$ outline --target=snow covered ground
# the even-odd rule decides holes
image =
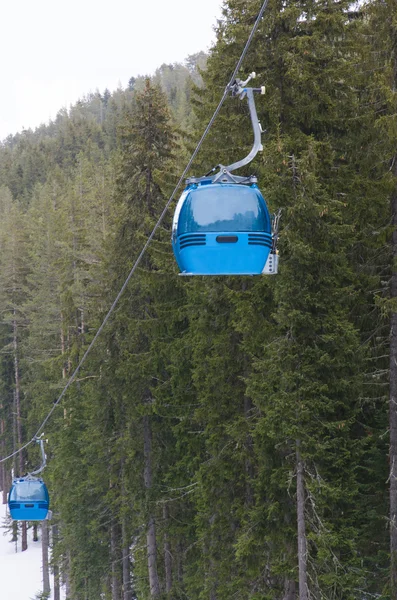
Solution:
[[[10,543],[11,535],[7,530],[3,528],[6,515],[6,505],[0,504],[0,596],[1,600],[34,600],[37,595],[42,591],[42,564],[41,541],[35,542],[32,541],[32,528],[29,529],[28,538],[28,550],[22,553],[19,539],[17,548],[15,543]],[[53,578],[51,573],[50,575],[51,589],[53,586]],[[49,597],[53,600],[53,594]],[[65,598],[61,593],[62,600]],[[39,538],[41,533],[39,527]]]

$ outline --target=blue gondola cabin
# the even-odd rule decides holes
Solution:
[[[248,185],[233,183],[214,183],[211,178],[203,179],[197,182],[189,183],[181,196],[174,215],[172,240],[174,253],[181,272],[186,275],[258,275],[262,273],[272,248],[272,236],[270,215],[264,199],[256,183]]]
[[[48,490],[43,480],[38,478],[20,478],[14,480],[9,493],[8,504],[11,516],[13,520],[24,521],[41,521],[46,519],[49,511],[49,495]]]

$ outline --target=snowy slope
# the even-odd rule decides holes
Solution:
[[[41,541],[35,542],[32,541],[32,528],[29,529],[28,540],[28,550],[22,553],[19,540],[17,549],[15,543],[10,543],[11,536],[3,527],[6,514],[6,505],[0,504],[0,600],[33,600],[37,594],[42,591],[41,552]],[[51,574],[50,577],[51,587],[53,587],[53,579]],[[61,593],[61,598],[65,597]],[[54,598],[51,594],[50,599]]]

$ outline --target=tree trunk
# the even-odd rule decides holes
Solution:
[[[285,583],[284,591],[283,600],[295,600],[296,598],[296,586],[295,581],[291,580],[286,580]]]
[[[172,564],[171,545],[169,540],[168,531],[169,511],[168,506],[164,503],[163,509],[164,531],[164,561],[165,575],[166,593],[169,594],[171,590],[172,586]]]
[[[17,550],[18,532],[18,521],[13,521],[12,526],[12,537],[11,541],[16,543],[16,552]]]
[[[54,564],[53,569],[53,577],[54,575],[53,582],[53,588],[54,592],[53,596],[53,600],[61,600],[60,591],[60,575],[59,566],[56,564]]]
[[[184,578],[183,563],[183,558],[184,554],[183,550],[183,546],[181,542],[179,542],[177,548],[177,556],[176,560],[177,564],[177,569],[176,569],[178,584],[182,584]]]
[[[152,597],[158,597],[160,594],[160,588],[158,575],[157,568],[157,554],[156,531],[155,522],[154,517],[150,514],[148,519],[147,538],[147,548],[148,568],[149,576],[150,592]]]
[[[212,583],[211,581],[210,597],[209,595],[210,600],[217,600],[217,585],[216,572],[216,568],[213,560],[211,560],[210,563],[210,571]]]
[[[19,447],[22,445],[22,421],[21,416],[20,393],[20,379],[19,368],[18,345],[18,329],[16,317],[16,310],[14,307],[13,316],[14,316],[12,325],[13,329],[13,340],[14,362],[15,397],[16,420],[17,438],[17,443]],[[27,539],[27,523],[23,520],[21,529],[22,531],[21,541],[22,547],[22,552],[27,550],[28,546]],[[18,455],[19,469],[20,476],[22,476],[24,471],[24,464],[23,451],[19,451]]]
[[[304,473],[303,462],[300,453],[300,441],[297,439],[296,446],[297,476],[297,514],[298,536],[298,558],[299,580],[299,600],[308,600],[307,569],[307,541],[306,534],[305,511],[305,494]]]
[[[27,536],[27,522],[25,521],[22,522],[21,531],[21,539],[22,551],[26,551],[28,547]]]
[[[5,504],[7,503],[7,493],[9,489],[8,482],[7,472],[4,461],[0,465],[1,474],[2,488],[2,503]],[[4,437],[5,433],[5,422],[3,418],[0,421],[1,446],[1,457],[5,457],[6,453],[5,448],[5,441]],[[0,407],[3,408],[3,406]]]
[[[390,463],[390,546],[391,563],[390,564],[390,575],[391,597],[396,599],[397,595],[397,314],[395,311],[391,316],[390,347],[390,374],[389,407],[390,449],[389,459]],[[391,204],[393,230],[392,239],[392,253],[393,265],[397,259],[397,188],[393,195]],[[393,269],[390,294],[392,299],[397,297],[397,270]],[[397,179],[397,155],[394,170],[394,174]]]
[[[210,517],[208,521],[209,530],[210,534],[209,545],[206,544],[204,551],[204,555],[208,553],[209,557],[208,565],[207,580],[206,586],[209,590],[209,600],[217,600],[218,578],[218,573],[217,564],[214,558],[214,556],[217,552],[218,541],[217,536],[214,532],[215,530],[215,524],[217,520],[217,513],[213,513]]]
[[[122,523],[122,564],[123,586],[123,600],[132,600],[131,578],[130,567],[131,569],[130,560],[130,540],[128,534],[128,530],[126,520],[124,516]]]
[[[61,326],[60,333],[61,351],[61,355],[64,356],[66,352],[66,347],[64,330],[65,326],[64,317],[63,313],[61,311]],[[62,380],[66,379],[70,371],[71,364],[70,363],[70,357],[68,357],[66,361],[65,358],[62,363]],[[68,414],[67,408],[65,405],[63,409],[64,418],[66,421]],[[68,343],[68,351],[69,349],[69,334],[67,339]]]
[[[22,422],[21,417],[20,394],[20,380],[19,369],[18,346],[18,330],[16,318],[16,311],[14,308],[13,315],[14,317],[12,326],[13,328],[13,340],[14,362],[14,371],[15,393],[16,422],[17,432],[17,442],[18,446],[22,446]],[[23,453],[21,450],[18,454],[19,465],[19,473],[21,477],[23,475],[24,467]]]
[[[148,568],[150,591],[152,597],[158,597],[160,594],[160,587],[157,566],[157,551],[156,528],[149,496],[149,508],[147,532],[147,552]],[[145,488],[149,491],[152,487],[152,440],[150,422],[148,415],[143,417],[144,439],[144,480]]]
[[[37,542],[38,540],[38,525],[36,521],[33,525],[33,542]]]
[[[8,469],[4,468],[4,487],[2,493],[2,503],[5,504],[7,503],[8,493],[10,489],[11,485],[11,478]],[[4,466],[4,463],[1,464]]]
[[[42,562],[43,584],[43,594],[50,594],[50,588],[49,565],[49,536],[48,521],[44,520],[42,523]]]
[[[57,544],[58,540],[58,526],[53,524],[52,529],[52,542],[53,554],[52,558],[53,564],[53,585],[54,595],[53,600],[60,600],[60,573],[59,566],[56,559],[54,559],[54,554],[55,554],[54,550]]]
[[[68,551],[66,558],[65,562],[66,562],[64,575],[66,600],[70,600],[71,598],[71,579],[70,575],[71,571],[71,559],[70,554]]]
[[[118,559],[118,538],[117,523],[113,522],[111,525],[111,559],[112,563],[111,576],[111,594],[112,600],[119,600],[119,578]]]
[[[18,444],[17,439],[17,419],[16,402],[15,389],[13,392],[13,446],[14,450],[16,449]],[[18,521],[13,521],[12,528],[12,542],[15,542],[17,547],[18,538],[19,532]],[[17,456],[15,453],[13,459],[13,476],[15,477],[17,473],[18,469],[17,464]]]

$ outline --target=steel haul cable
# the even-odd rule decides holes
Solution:
[[[62,391],[31,440],[4,458],[0,459],[0,463],[6,461],[25,449],[35,441],[41,434],[46,424],[72,384],[84,363],[109,319],[115,309],[131,278],[134,274],[164,218],[177,192],[185,178],[204,141],[208,134],[236,78],[237,74],[251,44],[253,38],[261,20],[269,0],[264,0],[241,55],[237,63],[231,78],[225,89],[222,97],[201,138],[197,145],[176,186],[165,206],[153,229],[141,251],[103,321],[76,368],[68,380]]]

